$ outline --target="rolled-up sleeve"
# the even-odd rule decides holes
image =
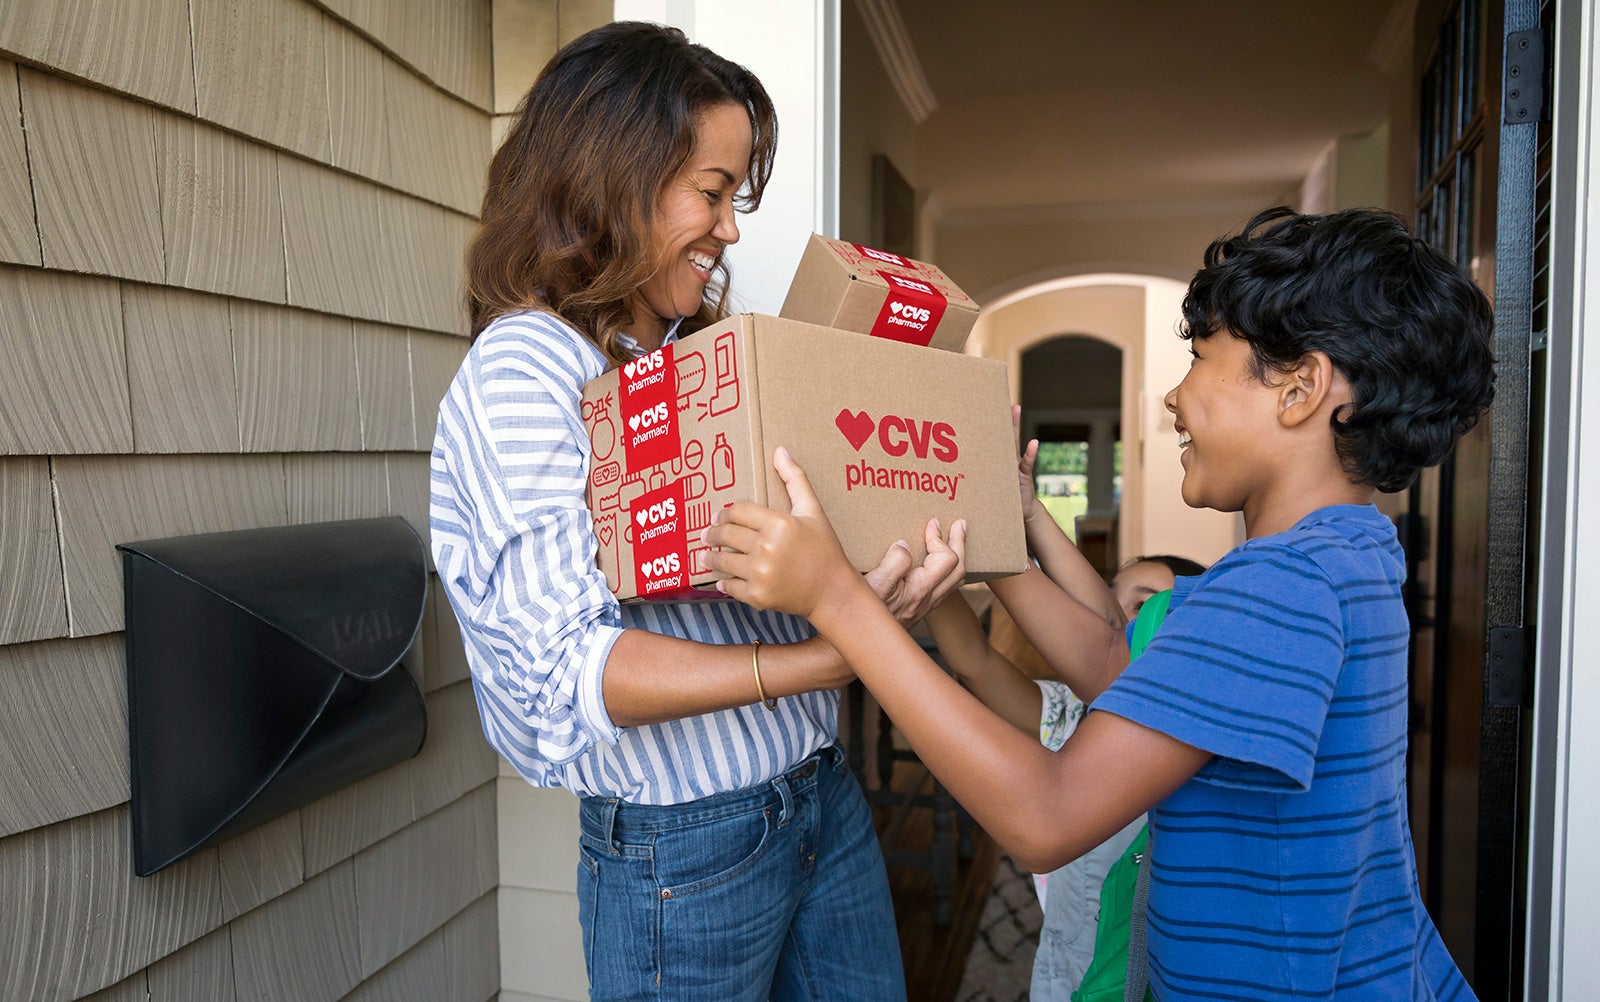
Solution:
[[[431,467],[430,530],[436,565],[445,591],[461,623],[486,735],[492,746],[532,779],[546,766],[567,763],[597,741],[615,743],[618,734],[601,696],[604,665],[621,630],[618,605],[596,563],[597,545],[585,498],[589,448],[581,417],[582,385],[604,368],[596,352],[554,318],[523,316],[491,326],[477,341],[441,404]]]

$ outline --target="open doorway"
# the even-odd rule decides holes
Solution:
[[[1053,518],[1105,576],[1114,572],[1118,563],[1118,529],[1122,482],[1121,455],[1122,376],[1123,352],[1117,345],[1086,335],[1069,334],[1038,342],[1021,352],[1021,401],[1024,438],[1039,438],[1040,448],[1035,471],[1035,491]]]

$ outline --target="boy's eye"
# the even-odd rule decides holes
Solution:
[[[1133,608],[1136,616],[1148,599],[1139,599],[1134,603]]]

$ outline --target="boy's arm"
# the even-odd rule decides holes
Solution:
[[[966,685],[967,689],[992,710],[1025,734],[1038,736],[1044,700],[1039,687],[989,644],[977,617],[964,597],[953,592],[924,619],[937,642],[944,661]]]
[[[1045,873],[1093,848],[1169,795],[1207,763],[1211,754],[1114,714],[1091,712],[1059,752],[1052,752],[991,712],[927,657],[846,561],[800,469],[781,449],[775,462],[794,503],[789,516],[746,502],[719,511],[705,539],[713,544],[712,567],[732,575],[717,587],[740,601],[807,617],[835,644],[928,767],[1025,869]]]

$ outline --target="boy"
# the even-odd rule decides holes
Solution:
[[[790,516],[743,504],[723,511],[707,534],[728,595],[809,617],[855,669],[927,765],[1019,863],[1038,872],[1080,855],[1147,810],[1153,831],[1148,930],[1151,989],[1157,999],[1457,999],[1473,997],[1421,904],[1408,826],[1405,789],[1408,624],[1399,594],[1405,568],[1392,525],[1372,505],[1375,492],[1401,490],[1474,424],[1492,397],[1491,313],[1481,291],[1391,214],[1361,209],[1310,217],[1279,209],[1256,216],[1239,236],[1213,243],[1183,305],[1194,362],[1167,400],[1183,452],[1185,503],[1243,513],[1248,539],[1200,577],[1178,582],[1164,626],[1143,656],[1129,666],[1121,617],[1104,593],[1068,602],[1035,586],[1034,573],[995,583],[994,591],[1048,661],[1072,667],[1068,682],[1093,708],[1056,754],[993,715],[926,659],[842,557],[802,472],[781,449],[774,459],[795,504]],[[1052,548],[1038,558],[1071,565],[1071,554]]]

